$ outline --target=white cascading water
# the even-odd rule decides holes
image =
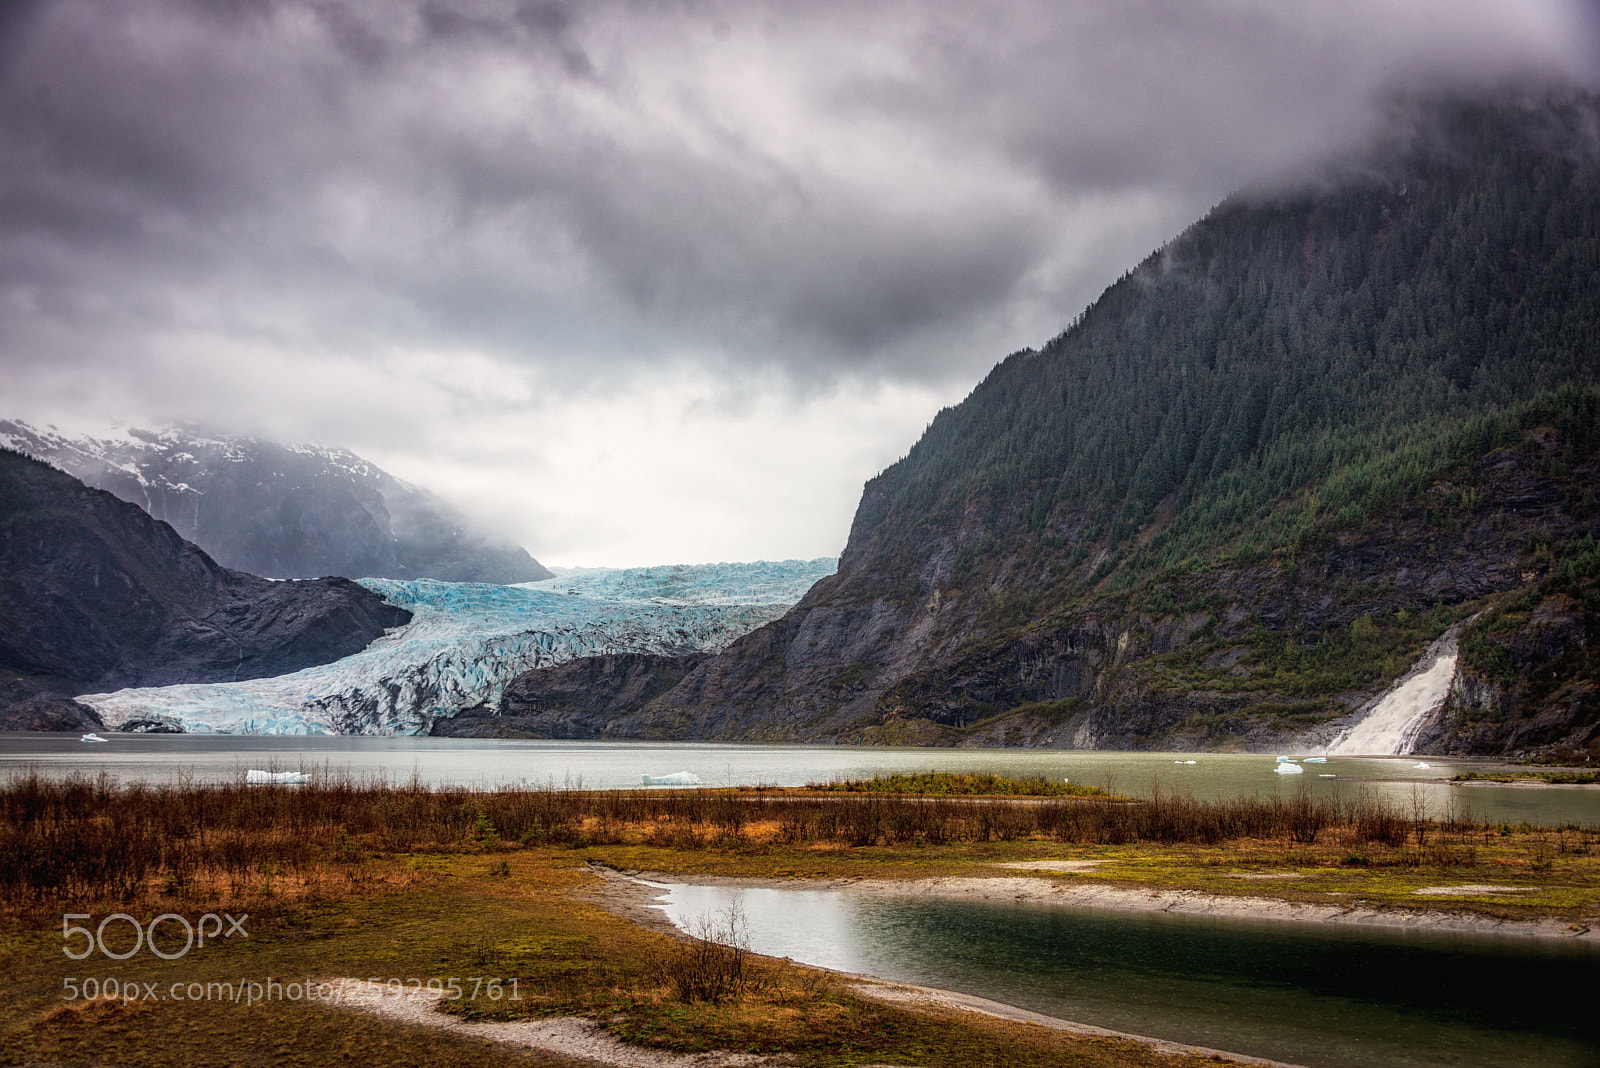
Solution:
[[[1412,752],[1418,737],[1447,699],[1455,676],[1458,657],[1457,638],[1463,624],[1457,624],[1429,646],[1423,657],[1374,703],[1369,713],[1335,739],[1326,751],[1330,755],[1400,755]]]

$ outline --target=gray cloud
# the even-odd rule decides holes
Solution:
[[[353,351],[385,345],[389,328],[424,342],[488,347],[532,364],[650,359],[656,346],[728,358],[918,377],[992,357],[950,349],[981,341],[1041,266],[1060,256],[1058,229],[1087,194],[1113,215],[1139,194],[1168,202],[1167,222],[1252,178],[1364,130],[1376,96],[1416,72],[1486,76],[1563,63],[1562,4],[1433,3],[1324,6],[1170,0],[1111,5],[774,5],[769,6],[427,2],[416,6],[302,3],[58,5],[38,14],[4,95],[0,136],[8,166],[0,203],[6,289],[34,295],[52,325],[96,330],[118,320],[150,345],[196,300],[221,329],[249,329],[262,304],[295,306],[284,339]],[[1081,278],[1057,264],[1061,321],[1102,281],[1091,262]]]
[[[516,0],[149,0],[111,5],[65,0],[6,14],[0,29],[0,345],[15,416],[75,411],[278,423],[305,436],[383,435],[376,416],[347,414],[364,389],[391,405],[496,403],[495,374],[547,396],[602,391],[676,366],[730,382],[731,395],[821,395],[852,382],[948,392],[974,380],[1003,353],[1047,339],[1116,275],[1236,186],[1260,182],[1370,132],[1385,98],[1396,90],[1541,73],[1594,77],[1594,5],[1573,0],[1358,0],[1338,5],[1237,0],[761,3]],[[476,371],[466,394],[438,362],[470,356]]]

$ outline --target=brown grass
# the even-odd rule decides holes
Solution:
[[[28,777],[0,785],[0,910],[51,910],[60,900],[213,906],[248,900],[263,910],[406,887],[426,877],[416,868],[371,862],[399,856],[460,853],[497,854],[538,847],[647,846],[684,852],[773,849],[943,848],[1030,840],[1105,847],[1150,843],[1167,846],[1284,841],[1290,849],[1335,848],[1348,866],[1460,867],[1473,865],[1481,849],[1513,836],[1559,855],[1586,850],[1593,834],[1570,829],[1503,828],[1460,819],[1428,820],[1376,799],[1317,799],[1304,790],[1292,796],[1205,802],[1166,793],[1143,802],[1103,797],[918,796],[905,793],[723,790],[596,791],[529,788],[479,792],[327,779],[305,786],[148,786]]]
[[[627,1041],[686,1053],[715,1048],[789,1054],[800,1064],[1182,1064],[1127,1043],[1093,1041],[965,1014],[883,1005],[855,996],[824,973],[740,952],[734,918],[699,943],[668,939],[577,900],[593,882],[582,861],[741,875],[838,875],[891,877],[973,873],[996,861],[1042,856],[1093,856],[1106,862],[1092,877],[1139,885],[1190,885],[1237,893],[1314,894],[1308,883],[1247,883],[1231,877],[1240,869],[1309,871],[1329,887],[1394,885],[1399,896],[1419,878],[1496,882],[1508,872],[1565,885],[1576,897],[1555,902],[1575,916],[1594,905],[1594,833],[1420,821],[1380,804],[1291,798],[1208,804],[1169,795],[1138,803],[1091,798],[924,797],[900,794],[730,790],[596,792],[531,789],[479,793],[323,780],[306,787],[147,787],[25,778],[0,786],[0,965],[12,979],[0,1002],[0,1060],[131,1064],[320,1063],[353,1059],[379,1063],[552,1063],[547,1059],[446,1035],[415,1033],[319,1005],[60,1004],[61,977],[88,974],[144,981],[279,976],[498,976],[519,981],[525,999],[455,1005],[466,1016],[586,1015]],[[195,913],[222,907],[250,911],[251,935],[168,965],[146,955],[124,962],[96,960],[92,973],[62,958],[61,912]]]

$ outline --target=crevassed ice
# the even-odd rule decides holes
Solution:
[[[781,616],[812,584],[836,570],[834,557],[812,560],[613,569],[557,569],[555,578],[511,586],[421,580],[363,579],[362,584],[414,613],[413,620],[348,658],[284,676],[233,683],[136,688],[80,697],[114,726],[135,719],[160,719],[196,733],[322,734],[424,734],[440,718],[482,703],[497,704],[507,684],[521,672],[584,656],[629,653],[672,655],[721,650],[740,636]]]

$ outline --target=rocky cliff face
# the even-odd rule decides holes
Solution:
[[[1596,618],[1600,389],[1600,101],[1572,94],[1538,101],[1448,102],[1421,109],[1369,157],[1336,165],[1314,189],[1232,199],[1110,289],[1060,338],[1004,360],[961,406],[942,412],[908,457],[867,484],[837,576],[820,583],[786,616],[696,668],[669,690],[606,723],[606,736],[1112,748],[1263,749],[1327,743],[1449,627],[1464,620],[1459,691],[1424,743],[1452,751],[1525,752],[1595,743],[1600,720],[1591,655]]]
[[[486,704],[458,712],[453,718],[435,721],[431,734],[438,737],[530,737],[568,739],[594,739],[602,737],[609,722],[666,692],[709,658],[709,654],[693,653],[674,657],[639,653],[584,657],[522,674],[504,691],[497,709]]]
[[[349,580],[273,581],[224,568],[148,513],[30,458],[0,449],[0,670],[13,726],[73,729],[92,720],[92,712],[58,698],[121,686],[254,678],[286,673],[351,654],[411,616]]]
[[[287,578],[323,576],[421,578],[463,582],[516,583],[550,578],[552,574],[520,547],[485,534],[441,498],[392,476],[352,452],[313,445],[287,446],[250,437],[209,435],[175,428],[129,431],[103,436],[75,436],[0,419],[0,443],[47,462],[94,486],[142,507],[225,566],[258,575]]]
[[[1490,613],[1472,630],[1491,649],[1506,648],[1498,683],[1477,676],[1469,653],[1450,709],[1419,743],[1424,750],[1475,753],[1587,747],[1600,724],[1592,643],[1600,617],[1590,584],[1586,608],[1541,544],[1573,544],[1600,534],[1600,513],[1576,514],[1566,504],[1600,477],[1593,452],[1562,474],[1540,472],[1560,443],[1546,431],[1448,472],[1420,499],[1377,522],[1334,532],[1290,558],[1203,569],[1153,585],[1139,598],[1089,605],[1049,625],[995,632],[985,618],[986,599],[932,587],[910,605],[885,596],[853,601],[845,574],[819,585],[789,616],[743,639],[660,697],[608,722],[606,736],[1111,749],[1275,749],[1321,745],[1336,735],[1448,625],[1506,597],[1511,608],[1542,587],[1564,588],[1517,612]],[[1530,697],[1529,679],[1554,682]]]
[[[412,613],[412,623],[352,656],[285,675],[248,681],[135,688],[80,696],[112,726],[135,722],[199,732],[381,734],[450,733],[449,719],[464,712],[499,714],[504,693],[520,674],[541,672],[575,659],[598,658],[606,663],[661,662],[719,651],[742,635],[781,616],[819,578],[834,571],[833,559],[613,569],[572,569],[549,581],[511,586],[365,578],[362,585]],[[600,696],[598,704],[572,709],[575,714],[599,707],[611,698]],[[492,731],[497,723],[478,723],[474,732]]]
[[[1588,582],[1562,581],[1560,575],[1529,586],[1491,608],[1474,633],[1444,709],[1422,744],[1428,749],[1460,753],[1495,752],[1529,753],[1565,761],[1586,762],[1600,759],[1600,613],[1592,572],[1600,570],[1591,554]]]

